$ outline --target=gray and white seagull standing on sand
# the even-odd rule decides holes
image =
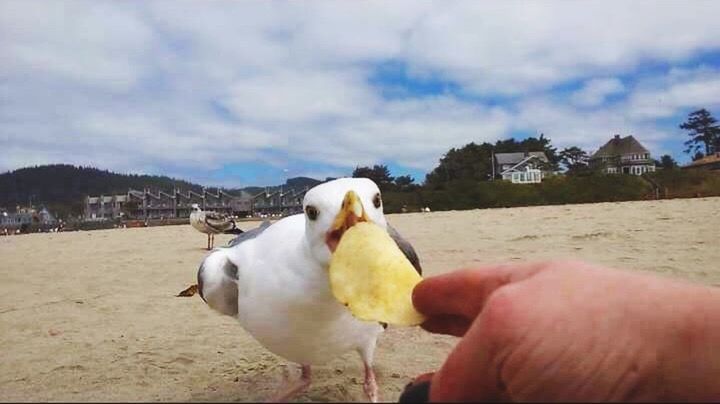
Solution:
[[[233,218],[227,215],[214,212],[201,210],[198,204],[192,204],[193,210],[190,215],[190,224],[197,230],[208,235],[207,250],[210,250],[214,244],[214,235],[223,233],[238,234],[242,233],[242,230],[238,229]]]
[[[371,180],[363,178],[342,178],[318,185],[306,193],[303,203],[304,213],[286,217],[271,225],[265,223],[259,228],[242,234],[226,248],[217,248],[204,259],[198,273],[198,291],[209,306],[221,313],[237,318],[243,328],[265,347],[274,353],[301,366],[301,379],[285,383],[270,400],[284,401],[306,389],[311,383],[311,365],[324,363],[348,351],[357,350],[363,362],[365,373],[364,390],[371,401],[378,401],[378,389],[372,365],[377,339],[385,327],[379,323],[358,320],[333,296],[329,285],[328,270],[330,259],[344,231],[359,221],[367,220],[385,228],[418,271],[420,267],[416,252],[385,220],[379,188]]]

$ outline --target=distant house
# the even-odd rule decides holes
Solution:
[[[229,203],[230,207],[235,214],[243,216],[247,215],[252,213],[253,209],[252,202],[252,194],[246,191],[242,190],[238,196],[231,199]]]
[[[52,215],[44,206],[40,211],[36,212],[39,220],[41,224],[46,225],[54,225],[58,222],[54,215]]]
[[[694,161],[682,167],[684,169],[695,169],[716,170],[720,170],[720,152],[716,152],[714,153]]]
[[[215,194],[204,189],[201,194],[188,189],[186,194],[176,189],[169,193],[161,191],[154,193],[148,189],[141,191],[131,189],[125,194],[107,196],[103,195],[95,197],[89,196],[85,199],[85,221],[116,219],[125,216],[143,219],[174,218],[184,218],[189,217],[193,204],[197,204],[201,209],[243,216],[252,212],[252,197],[246,192],[242,192],[240,196],[231,195],[219,189]]]
[[[655,171],[655,164],[648,150],[631,135],[621,138],[620,135],[616,135],[592,155],[589,160],[589,164],[591,168],[598,169],[602,172],[608,174],[626,174],[641,175],[645,173]]]
[[[126,206],[131,201],[135,202],[135,206],[139,205],[142,206],[145,196],[142,192],[131,190],[125,195],[103,195],[94,197],[88,196],[85,200],[85,208],[84,215],[86,220],[102,220],[120,217]]]
[[[261,215],[272,214],[288,215],[302,212],[302,202],[305,195],[310,188],[306,186],[304,189],[294,189],[289,191],[277,190],[273,192],[266,190],[254,196],[252,200],[253,204],[253,213]]]
[[[33,208],[19,208],[13,213],[5,211],[0,211],[0,228],[5,229],[20,229],[27,226],[34,225],[46,228],[57,225],[57,219],[44,207],[38,211]]]
[[[10,229],[14,229],[19,228],[23,226],[29,226],[33,221],[33,216],[31,213],[21,212],[10,213],[10,212],[3,211],[0,215],[0,227]]]
[[[532,152],[500,153],[495,154],[495,169],[503,179],[517,184],[540,183],[546,174],[541,168],[550,162],[543,151]]]

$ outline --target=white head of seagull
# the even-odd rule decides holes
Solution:
[[[385,229],[387,225],[384,215],[380,190],[374,182],[366,178],[343,178],[318,185],[306,193],[303,203],[306,238],[314,258],[323,266],[327,266],[334,251],[343,233],[357,222],[366,221],[372,222]]]
[[[194,203],[190,206],[196,211],[201,211],[201,210],[198,204],[196,203]]]

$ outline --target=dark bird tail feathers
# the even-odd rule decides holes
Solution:
[[[232,223],[233,227],[230,229],[223,232],[225,234],[240,234],[244,233],[244,231],[238,228],[236,223],[233,219]]]

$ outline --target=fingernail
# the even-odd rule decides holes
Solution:
[[[408,384],[399,398],[399,403],[425,403],[429,402],[430,380],[425,381],[413,384],[413,383]]]

